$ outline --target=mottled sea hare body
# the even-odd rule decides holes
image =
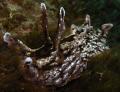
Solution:
[[[98,29],[96,32],[91,25],[90,20],[90,16],[86,15],[85,21],[81,26],[77,26],[73,24],[72,23],[70,32],[71,34],[63,39],[61,39],[62,35],[65,30],[65,22],[64,24],[65,11],[63,7],[60,8],[59,17],[60,15],[57,29],[57,33],[55,38],[53,42],[49,36],[49,34],[47,26],[47,12],[46,7],[44,3],[41,3],[41,19],[40,23],[42,27],[43,31],[44,42],[42,47],[36,49],[32,49],[30,48],[24,44],[19,40],[13,37],[10,33],[6,32],[3,37],[4,41],[8,43],[8,45],[18,49],[18,51],[21,51],[21,54],[22,60],[20,61],[19,68],[24,77],[25,80],[32,82],[38,82],[43,85],[48,85],[63,86],[72,80],[80,77],[84,69],[86,69],[88,59],[89,59],[97,54],[106,50],[110,48],[106,45],[106,39],[108,31],[110,30],[113,25],[109,23],[102,25],[101,30]],[[48,53],[43,55],[44,56],[40,55],[40,51],[44,51],[46,50],[46,48]],[[24,51],[24,56],[23,54]]]

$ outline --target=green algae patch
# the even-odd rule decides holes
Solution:
[[[88,91],[92,92],[90,91],[96,92],[96,91],[98,92],[103,91],[110,92],[110,91],[114,92],[118,92],[120,89],[119,90],[120,86],[120,67],[119,69],[120,63],[120,49],[119,51],[120,45],[119,45],[115,47],[105,52],[104,52],[97,56],[91,59],[88,63],[88,69],[86,70],[90,69],[89,72],[90,72],[89,75],[90,75],[89,78],[91,78],[90,81],[89,85],[91,86],[87,87],[91,90]],[[91,83],[92,85],[90,85]]]
[[[28,83],[26,81],[25,82],[21,76],[20,77],[19,71],[13,71],[15,72],[6,75],[2,75],[0,78],[0,82],[1,80],[0,85],[0,91],[3,92],[35,92],[39,91],[44,92],[49,92],[47,91],[48,89],[44,86],[42,86],[34,84]]]

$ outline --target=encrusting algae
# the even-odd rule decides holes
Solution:
[[[16,50],[19,54],[20,59],[19,68],[20,71],[24,77],[24,79],[31,82],[35,82],[39,83],[43,85],[54,85],[60,87],[65,85],[70,81],[72,80],[80,77],[83,70],[87,68],[87,62],[90,58],[95,56],[106,50],[110,49],[107,45],[106,39],[108,31],[110,30],[113,25],[111,23],[103,24],[100,31],[100,29],[99,28],[96,32],[91,24],[90,16],[86,15],[85,21],[82,25],[78,27],[78,26],[72,24],[71,29],[71,34],[62,39],[63,32],[65,31],[65,24],[64,19],[65,15],[65,11],[63,7],[60,8],[58,24],[56,35],[56,36],[53,40],[50,38],[48,29],[47,12],[46,7],[44,3],[41,3],[41,18],[40,23],[42,28],[43,38],[44,41],[42,46],[38,48],[34,49],[32,49],[26,45],[21,41],[12,36],[10,33],[6,32],[3,37],[3,40],[7,43],[9,47],[13,48],[17,49]]]

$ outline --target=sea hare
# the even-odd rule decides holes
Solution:
[[[3,37],[4,41],[8,43],[9,46],[19,49],[21,60],[19,66],[21,73],[24,77],[25,80],[32,82],[37,82],[43,85],[50,85],[59,86],[57,87],[63,86],[72,80],[80,77],[84,69],[86,69],[88,59],[110,48],[107,46],[106,41],[107,34],[113,25],[111,23],[103,24],[100,31],[100,29],[99,28],[96,32],[91,25],[90,20],[90,16],[86,15],[85,21],[81,26],[77,26],[73,24],[71,26],[70,33],[71,34],[62,39],[62,35],[65,30],[65,24],[64,19],[65,15],[65,11],[63,7],[60,8],[58,25],[55,39],[52,41],[49,35],[47,17],[47,12],[46,7],[44,3],[41,3],[40,10],[41,8],[41,18],[40,22],[42,29],[43,34],[44,42],[42,47],[36,49],[32,49],[27,46],[21,41],[12,36],[10,33],[6,32]]]

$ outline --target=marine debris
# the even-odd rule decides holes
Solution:
[[[104,51],[109,49],[109,45],[108,47],[107,44],[106,40],[108,31],[110,30],[113,25],[111,23],[103,24],[101,30],[99,28],[96,32],[91,25],[90,20],[90,16],[86,15],[85,21],[81,26],[77,26],[73,24],[71,26],[71,34],[62,39],[62,35],[65,30],[65,24],[64,19],[65,15],[65,11],[63,7],[60,8],[58,25],[57,29],[56,36],[53,41],[51,39],[49,35],[47,17],[47,12],[46,7],[44,3],[41,3],[41,20],[40,22],[42,29],[44,40],[43,46],[40,47],[36,49],[32,49],[24,44],[23,42],[17,39],[10,34],[11,33],[6,32],[3,37],[4,41],[7,42],[10,47],[15,48],[19,51],[21,59],[19,66],[19,68],[24,77],[25,80],[32,82],[38,82],[43,85],[50,85],[59,86],[57,87],[63,86],[72,80],[80,77],[83,70],[87,68],[87,61],[92,57]]]

